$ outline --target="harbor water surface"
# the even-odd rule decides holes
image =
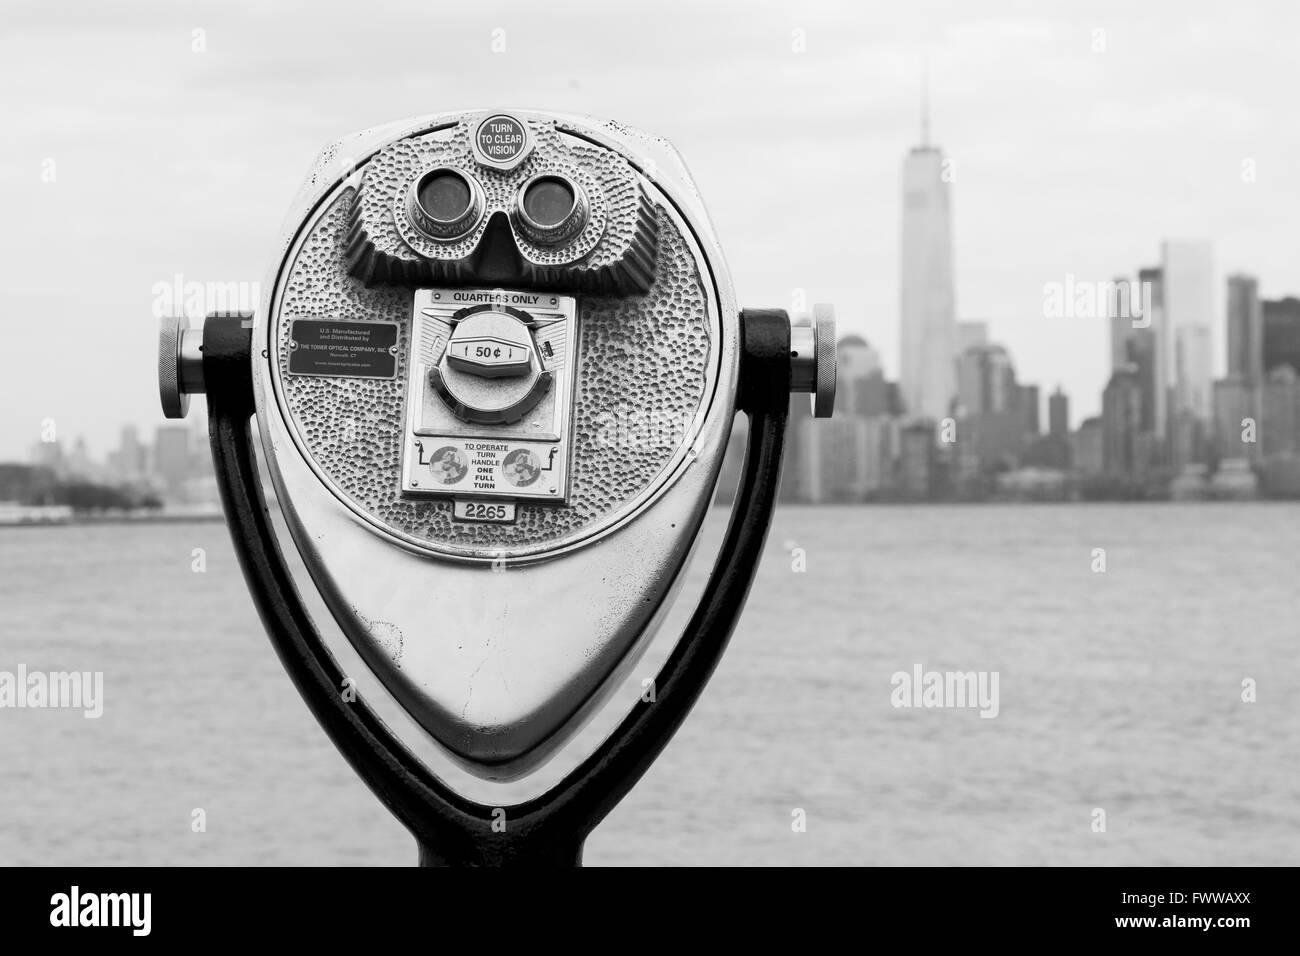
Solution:
[[[745,615],[702,700],[657,763],[587,842],[588,864],[1296,864],[1300,851],[1300,504],[845,507],[779,510]],[[6,795],[0,815],[0,864],[411,864],[414,845],[320,732],[283,672],[252,608],[223,523],[0,528],[0,671],[103,671],[104,715],[86,720],[78,710],[0,709],[0,757]],[[998,715],[984,719],[976,709],[898,707],[892,677],[921,670],[997,673]],[[726,512],[715,508],[690,579],[698,585]],[[662,652],[658,645],[623,690],[624,707]]]

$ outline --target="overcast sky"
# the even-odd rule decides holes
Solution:
[[[24,457],[48,417],[66,442],[84,434],[98,456],[115,443],[121,424],[157,425],[154,286],[179,274],[187,281],[260,281],[287,207],[319,146],[344,133],[385,120],[455,108],[520,106],[597,114],[664,134],[684,153],[711,211],[744,305],[787,307],[795,287],[836,305],[842,329],[859,333],[880,350],[891,377],[898,372],[898,254],[901,161],[918,135],[921,62],[930,53],[934,138],[953,159],[958,316],[990,321],[993,337],[1010,348],[1021,379],[1069,391],[1074,422],[1096,411],[1108,368],[1105,322],[1043,317],[1043,283],[1108,278],[1156,262],[1162,237],[1212,238],[1218,270],[1254,272],[1268,298],[1300,292],[1300,145],[1297,5],[1288,3],[671,3],[471,2],[461,3],[66,3],[5,0],[0,48],[4,142],[0,155],[6,307],[0,356],[0,460]],[[1224,339],[1221,321],[1214,329],[1218,374]],[[1255,181],[1242,181],[1244,161],[1254,161]]]

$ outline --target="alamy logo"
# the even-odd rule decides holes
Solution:
[[[1133,328],[1142,329],[1150,327],[1153,307],[1153,286],[1152,282],[1119,280],[1105,281],[1091,281],[1076,279],[1075,274],[1066,274],[1064,282],[1046,282],[1043,287],[1043,313],[1046,318],[1070,318],[1093,319],[1118,318],[1130,319]]]
[[[170,282],[165,280],[154,283],[150,289],[153,296],[152,309],[155,318],[180,315],[200,319],[212,312],[253,312],[260,300],[260,284],[255,281],[206,281],[188,280],[178,272]]]
[[[28,671],[25,665],[20,664],[16,672],[0,671],[0,708],[29,708],[82,709],[84,718],[95,719],[103,714],[103,672],[52,672]]]
[[[891,705],[897,708],[979,708],[980,718],[995,718],[999,712],[999,672],[954,672],[924,671],[920,663],[914,665],[911,672],[897,671],[891,677]]]
[[[130,927],[134,936],[149,936],[151,929],[151,893],[82,893],[77,885],[73,885],[68,893],[56,893],[51,898],[50,925],[56,927]]]

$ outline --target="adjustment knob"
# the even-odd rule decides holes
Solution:
[[[806,317],[799,323],[791,323],[791,392],[810,393],[814,417],[829,418],[833,411],[837,378],[836,329],[833,306],[823,303],[813,305],[812,324],[806,324]]]
[[[158,361],[159,391],[163,414],[170,419],[184,418],[188,414],[190,394],[204,392],[202,357],[202,330],[190,328],[186,317],[163,317],[160,322]]]

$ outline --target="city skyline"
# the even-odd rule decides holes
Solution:
[[[1101,283],[1067,281],[1062,289],[1045,289],[1044,314],[1104,315],[1108,326],[1108,375],[1100,392],[1101,411],[1071,429],[1070,398],[1058,382],[1050,396],[1038,384],[1018,380],[1012,351],[989,337],[989,322],[956,319],[951,236],[951,163],[929,137],[928,102],[922,102],[920,139],[904,157],[901,178],[900,375],[889,382],[881,352],[853,332],[839,339],[840,416],[833,422],[814,422],[796,409],[790,456],[796,481],[786,487],[786,500],[833,501],[961,497],[979,499],[995,493],[990,478],[1005,471],[1044,469],[1072,478],[1055,490],[1074,495],[1076,479],[1102,476],[1122,482],[1179,481],[1199,488],[1197,473],[1230,458],[1225,476],[1241,494],[1248,469],[1281,453],[1288,471],[1300,461],[1300,394],[1294,385],[1300,365],[1300,299],[1262,300],[1257,277],[1240,271],[1225,278],[1223,315],[1226,364],[1222,378],[1215,376],[1211,352],[1216,314],[1214,248],[1210,240],[1161,240],[1159,262]],[[201,413],[190,426],[158,425],[153,446],[141,444],[136,425],[122,425],[120,445],[96,463],[79,434],[68,454],[50,422],[28,459],[57,478],[144,489],[171,503],[216,503],[207,468],[206,437]],[[1229,436],[1246,424],[1270,431],[1269,443],[1242,446]],[[174,304],[187,296],[179,275],[168,292]],[[1048,433],[1041,431],[1043,403],[1047,408]],[[1032,476],[1023,491],[1041,492]],[[935,440],[953,447],[935,455]]]
[[[1287,122],[1297,66],[1287,43],[1300,13],[1284,3],[1269,7],[1266,34],[1234,10],[1185,4],[1134,9],[1117,4],[1065,4],[1045,16],[980,2],[946,14],[942,29],[922,11],[799,3],[760,9],[667,7],[637,39],[677,66],[647,81],[632,60],[535,10],[511,15],[506,50],[494,55],[491,16],[453,8],[438,16],[446,47],[436,63],[419,56],[420,29],[399,32],[325,8],[309,18],[248,23],[233,10],[145,5],[113,16],[89,9],[72,28],[41,4],[14,4],[0,71],[30,93],[0,172],[13,228],[0,241],[16,276],[10,297],[13,320],[0,387],[0,460],[22,459],[46,418],[102,455],[123,419],[145,429],[158,420],[153,371],[155,287],[179,276],[198,283],[260,283],[289,197],[321,144],[375,120],[373,96],[326,64],[310,38],[352,30],[363,48],[389,51],[356,66],[389,94],[384,115],[408,115],[459,104],[528,102],[615,117],[670,137],[690,158],[747,305],[790,307],[797,281],[805,301],[835,302],[843,329],[872,343],[891,378],[899,376],[899,156],[915,141],[922,54],[929,52],[935,140],[953,161],[956,319],[988,322],[990,339],[1008,345],[1024,378],[1077,395],[1073,424],[1100,411],[1096,384],[1107,374],[1107,321],[1043,318],[1043,286],[1071,275],[1095,282],[1158,259],[1163,237],[1205,237],[1215,242],[1215,289],[1227,273],[1250,272],[1268,300],[1300,292],[1293,247],[1277,228],[1300,214],[1300,185],[1284,173],[1300,153],[1300,132]],[[775,173],[801,181],[800,198],[772,207],[754,200]],[[71,221],[85,250],[70,282],[61,255]],[[1225,367],[1220,293],[1210,342],[1215,376]],[[529,63],[525,87],[502,65]],[[62,375],[33,358],[59,355]],[[417,21],[428,12],[388,10]]]
[[[946,500],[1123,500],[1300,497],[1300,299],[1261,300],[1257,278],[1240,272],[1226,278],[1224,313],[1217,308],[1213,243],[1207,240],[1169,239],[1161,241],[1159,262],[1102,283],[1068,281],[1045,291],[1044,315],[1107,318],[1109,369],[1100,393],[1101,411],[1070,428],[1070,396],[1058,386],[1047,399],[1049,431],[1042,433],[1042,388],[1018,376],[1013,355],[1003,343],[990,340],[987,323],[955,320],[951,241],[950,161],[929,140],[928,103],[922,103],[921,141],[909,150],[902,169],[901,373],[897,383],[886,380],[879,352],[856,334],[839,340],[841,397],[834,421],[816,421],[796,408],[782,491],[783,500],[813,503]],[[1227,362],[1222,377],[1216,377],[1212,352],[1216,315],[1224,315]]]

